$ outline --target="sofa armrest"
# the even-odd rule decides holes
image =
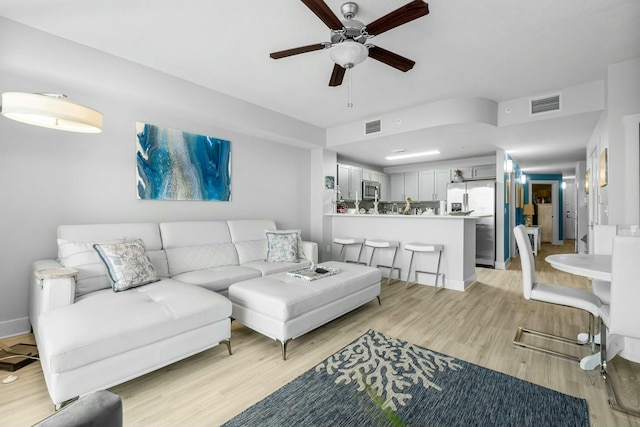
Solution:
[[[30,293],[30,318],[32,326],[36,329],[38,316],[45,312],[56,308],[73,304],[75,296],[75,289],[77,270],[64,267],[55,260],[38,260],[33,263],[33,271]]]
[[[315,242],[311,242],[303,241],[302,246],[304,258],[310,261],[314,264],[318,264],[318,247]]]

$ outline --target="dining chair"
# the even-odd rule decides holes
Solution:
[[[526,228],[522,225],[514,227],[514,232],[520,256],[523,279],[523,292],[525,300],[532,300],[574,308],[586,311],[589,315],[589,322],[588,339],[583,341],[533,330],[522,327],[518,327],[514,341],[515,345],[579,362],[580,358],[572,355],[522,342],[522,336],[526,334],[574,345],[580,345],[591,344],[592,352],[595,348],[593,340],[594,332],[594,319],[600,316],[601,302],[592,292],[575,288],[553,284],[541,283],[536,280],[535,269],[535,261],[530,241],[527,236]]]
[[[611,297],[610,306],[603,306],[601,318],[601,335],[602,341],[600,349],[601,373],[606,384],[610,405],[613,409],[636,416],[640,416],[640,412],[635,409],[619,406],[611,379],[607,373],[607,361],[612,359],[624,347],[618,342],[624,338],[640,339],[640,312],[637,307],[640,300],[640,287],[637,282],[638,270],[638,255],[640,251],[640,237],[634,236],[618,236],[613,239]]]

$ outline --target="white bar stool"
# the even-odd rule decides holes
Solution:
[[[366,265],[366,263],[360,261],[365,241],[363,238],[355,238],[335,237],[332,242],[339,245],[342,245],[340,252],[339,259],[342,262],[347,262]],[[346,248],[351,245],[359,245],[360,247],[357,260],[355,261],[350,261],[346,260]]]
[[[392,262],[391,266],[387,266],[379,264],[375,266],[379,268],[381,267],[390,269],[387,284],[389,284],[392,276],[393,270],[398,270],[398,280],[401,280],[401,267],[395,267],[395,263],[399,246],[399,242],[395,241],[375,240],[376,239],[371,240],[367,239],[365,242],[365,246],[371,247],[372,249],[371,255],[369,261],[368,266],[371,266],[375,253],[377,249],[393,249],[394,253]]]
[[[416,242],[405,244],[405,250],[411,251],[411,255],[407,277],[406,281],[407,283],[406,287],[408,288],[410,284],[409,280],[414,256],[416,252],[421,253],[433,253],[438,252],[438,259],[436,271],[434,272],[415,269],[415,279],[413,284],[417,283],[418,279],[418,273],[435,275],[435,293],[439,292],[438,283],[438,278],[441,277],[442,286],[440,289],[444,288],[444,280],[445,276],[444,273],[440,273],[441,257],[443,249],[443,245],[439,244],[428,244]]]

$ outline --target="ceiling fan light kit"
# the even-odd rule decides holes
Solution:
[[[341,10],[344,20],[340,21],[323,0],[300,0],[331,29],[330,41],[271,53],[270,58],[277,59],[323,49],[329,49],[329,56],[335,64],[328,86],[338,86],[342,84],[346,70],[354,67],[369,57],[404,72],[413,68],[415,62],[392,52],[368,43],[370,39],[380,34],[428,14],[428,5],[422,0],[414,0],[367,25],[355,19],[359,6],[354,2],[347,2],[342,5]],[[348,106],[351,106],[349,95]]]
[[[362,44],[352,40],[348,40],[333,46],[329,49],[329,55],[332,61],[337,64],[346,69],[351,68],[365,60],[368,56],[368,49]]]

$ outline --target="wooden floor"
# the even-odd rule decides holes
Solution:
[[[640,426],[640,419],[612,411],[608,406],[604,383],[597,371],[585,372],[574,362],[515,347],[511,343],[519,325],[573,337],[586,326],[587,316],[577,310],[524,300],[522,296],[522,278],[517,258],[507,271],[477,268],[478,283],[466,292],[445,290],[434,296],[432,287],[418,285],[405,290],[404,282],[383,283],[381,307],[374,301],[290,343],[287,362],[281,360],[279,344],[234,322],[232,329],[233,356],[228,355],[225,346],[220,346],[111,389],[123,398],[125,426],[214,426],[222,423],[271,393],[370,329],[398,338],[571,395],[587,399],[592,426]],[[18,381],[7,385],[0,384],[0,426],[28,426],[52,413],[53,406],[48,396],[39,364],[35,362],[17,371]],[[640,366],[616,357],[609,365],[620,396],[640,410]],[[543,259],[548,253],[573,252],[574,241],[567,241],[563,247],[544,244],[536,259],[538,280],[588,289],[587,279],[553,270]],[[32,335],[13,338],[10,343],[33,341]],[[0,379],[9,374],[0,371]]]

